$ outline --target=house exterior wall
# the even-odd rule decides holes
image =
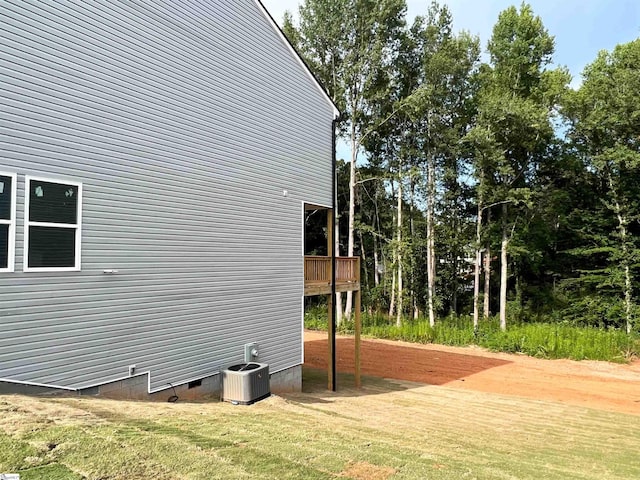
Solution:
[[[302,202],[331,206],[331,125],[333,108],[253,0],[206,0],[118,2],[96,0],[92,2],[0,2],[0,171],[17,173],[15,272],[0,272],[0,380],[78,389],[126,378],[130,364],[149,375],[149,392],[216,374],[220,369],[243,360],[243,344],[258,342],[261,362],[268,363],[273,373],[301,364],[303,272],[302,245]],[[51,272],[24,272],[25,176],[82,183],[81,271]]]

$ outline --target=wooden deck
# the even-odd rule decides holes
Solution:
[[[304,256],[305,296],[323,295],[327,295],[331,294],[331,257],[319,256]],[[360,274],[359,257],[336,257],[336,292],[356,291],[360,290]]]
[[[358,389],[361,385],[360,362],[361,328],[361,303],[360,280],[360,257],[336,257],[335,268],[335,282],[335,292],[354,292],[354,301],[353,310],[354,314],[355,346],[355,384]],[[328,302],[328,318],[333,319],[334,301],[331,288],[332,276],[332,264],[331,257],[317,256],[304,256],[305,296],[327,295]],[[336,391],[334,366],[335,362],[335,325],[333,321],[328,321],[328,390]]]

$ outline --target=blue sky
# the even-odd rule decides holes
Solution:
[[[585,66],[594,60],[599,50],[612,50],[618,43],[625,43],[640,37],[640,0],[529,0],[536,15],[541,17],[546,28],[556,38],[556,52],[554,56],[554,63],[568,67],[573,77],[572,86],[580,85],[580,75]],[[520,5],[520,3],[506,0],[448,0],[440,3],[446,3],[452,11],[455,30],[466,30],[480,37],[484,50],[500,12],[511,5]],[[280,25],[285,9],[297,14],[298,0],[262,0],[265,6]],[[408,0],[408,18],[412,19],[417,15],[425,14],[430,0]]]

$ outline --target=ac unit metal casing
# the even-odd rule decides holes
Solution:
[[[268,364],[251,362],[231,366],[222,371],[222,400],[233,403],[248,405],[270,396],[269,368]]]

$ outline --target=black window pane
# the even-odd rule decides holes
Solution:
[[[77,223],[78,186],[61,184],[30,180],[30,194],[29,217],[30,221],[56,223],[73,224]]]
[[[75,241],[76,229],[72,228],[34,227],[29,227],[29,241],[28,266],[32,268],[47,267],[75,267]]]
[[[11,220],[11,201],[12,181],[11,177],[4,176],[0,176],[0,219],[7,220]]]
[[[0,269],[7,268],[8,266],[8,257],[9,235],[9,225],[0,225]]]

